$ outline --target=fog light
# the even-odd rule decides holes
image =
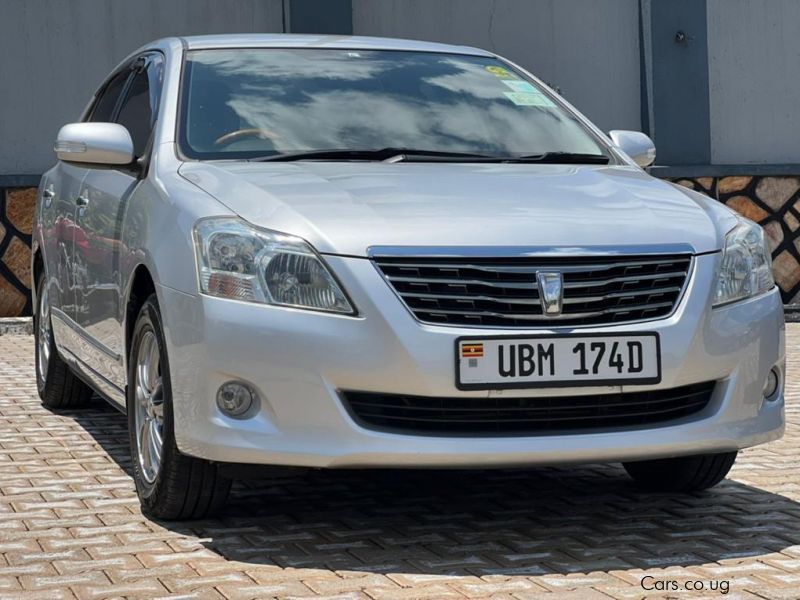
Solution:
[[[222,412],[227,415],[233,417],[239,417],[246,413],[254,403],[255,397],[255,392],[248,386],[242,383],[236,382],[227,382],[220,387],[217,393],[216,399],[217,405]]]
[[[770,370],[770,371],[767,377],[763,391],[763,397],[769,400],[773,399],[778,391],[780,378],[777,370],[774,368]]]

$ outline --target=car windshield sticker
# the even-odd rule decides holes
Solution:
[[[489,66],[485,67],[487,71],[500,78],[507,79],[520,79],[517,75],[505,68],[497,66]]]
[[[538,89],[530,83],[526,81],[520,80],[503,80],[502,83],[516,92],[520,92],[541,93]]]
[[[504,95],[515,104],[519,106],[551,107],[556,106],[548,97],[541,93],[519,92],[504,92]]]

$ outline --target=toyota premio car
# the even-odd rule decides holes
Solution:
[[[762,228],[703,195],[653,178],[644,171],[656,155],[645,134],[615,130],[607,137],[537,78],[507,60],[479,49],[375,38],[263,35],[170,38],[146,45],[117,67],[94,95],[80,121],[62,127],[54,145],[59,161],[41,180],[33,248],[37,384],[46,407],[75,407],[96,393],[127,413],[135,482],[145,513],[175,519],[205,516],[224,505],[232,477],[253,465],[329,468],[517,468],[564,463],[622,462],[633,479],[650,488],[685,492],[713,486],[726,476],[739,450],[783,435],[785,354],[783,308]]]

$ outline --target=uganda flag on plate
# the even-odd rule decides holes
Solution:
[[[482,343],[466,343],[461,346],[461,358],[480,358],[484,356],[484,347]]]

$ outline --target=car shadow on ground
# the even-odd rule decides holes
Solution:
[[[203,545],[229,560],[284,567],[448,575],[538,575],[695,565],[772,553],[800,543],[800,505],[785,497],[729,480],[707,492],[687,495],[658,495],[636,490],[619,465],[593,465],[513,471],[336,471],[310,470],[288,473],[269,479],[236,482],[225,513],[221,518],[180,523],[159,521],[159,525],[185,535],[196,536]],[[99,404],[88,411],[61,413],[75,419],[130,476],[131,472],[125,416]]]

